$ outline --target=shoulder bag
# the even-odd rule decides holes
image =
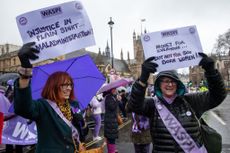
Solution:
[[[222,147],[222,138],[220,134],[214,129],[209,126],[204,120],[202,117],[199,121],[200,121],[200,126],[202,138],[204,142],[204,144],[208,152],[209,153],[221,153]]]
[[[202,117],[199,120],[196,115],[194,115],[199,122],[200,124],[201,135],[204,143],[205,148],[207,149],[208,153],[221,153],[222,147],[222,136],[214,129],[208,125]],[[188,102],[183,98],[183,99],[186,103],[191,109],[191,111],[195,114],[194,110],[193,110]]]

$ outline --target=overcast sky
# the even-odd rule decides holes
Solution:
[[[230,27],[230,0],[149,0],[83,0],[81,1],[87,12],[94,30],[96,45],[87,49],[94,52],[98,52],[99,47],[104,51],[107,41],[110,43],[110,33],[108,23],[110,17],[112,17],[114,22],[113,35],[114,56],[120,59],[120,51],[123,49],[125,60],[127,57],[127,51],[129,51],[132,59],[133,57],[133,43],[132,41],[133,31],[140,34],[141,30],[141,23],[143,31],[146,27],[147,32],[151,32],[175,28],[192,25],[196,25],[198,30],[203,50],[207,53],[211,51],[215,42],[219,34],[225,33]],[[0,44],[11,43],[9,44],[23,45],[18,31],[15,18],[19,15],[23,13],[42,8],[70,1],[66,0],[1,0],[0,11],[0,16],[1,22],[0,27]],[[146,19],[146,22],[141,22],[141,19]]]

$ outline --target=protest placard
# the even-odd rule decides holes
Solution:
[[[196,27],[197,26],[187,26],[189,27],[184,27],[175,29],[160,31],[151,33],[147,33],[141,36],[142,45],[144,50],[145,58],[146,59],[153,56],[157,58],[153,62],[157,63],[159,66],[157,69],[158,72],[165,70],[170,70],[187,67],[197,65],[201,59],[201,58],[198,54],[198,52],[203,52],[202,48]]]
[[[32,41],[36,42],[35,48],[40,50],[39,59],[33,62],[43,61],[42,60],[53,58],[72,52],[95,44],[94,36],[92,27],[87,14],[81,2],[77,1],[69,2],[33,11],[17,16],[16,19],[19,31],[24,44],[28,42],[32,42]]]

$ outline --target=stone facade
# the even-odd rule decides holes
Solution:
[[[195,87],[199,86],[199,82],[200,84],[201,80],[205,80],[204,77],[204,70],[199,66],[195,66],[193,67],[189,67],[189,81],[191,81],[194,87],[195,85]]]
[[[132,73],[134,79],[138,79],[138,78],[141,74],[141,66],[145,59],[144,54],[143,45],[142,47],[141,39],[140,35],[137,35],[134,31],[133,33],[133,43],[134,55],[134,59],[129,62],[129,67]],[[149,84],[153,84],[155,76],[154,75],[150,75],[148,82]],[[146,33],[146,30],[143,32]]]
[[[216,67],[220,72],[225,82],[226,87],[227,86],[230,86],[230,56],[220,56],[222,57],[218,57],[216,60]]]
[[[129,64],[130,69],[133,75],[134,79],[136,79],[140,76],[141,72],[141,64],[143,63],[144,59],[144,52],[143,47],[141,41],[141,39],[139,35],[136,35],[135,31],[133,34],[133,44],[134,54],[134,58]]]
[[[224,80],[226,86],[230,86],[230,56],[224,56],[216,57],[216,55],[211,55],[211,56],[215,61],[215,65],[216,69],[218,69],[222,76]],[[205,80],[204,74],[204,70],[199,66],[189,67],[189,80],[195,85],[200,85],[198,84],[202,81],[200,80]]]
[[[18,58],[17,56],[17,52],[20,47],[20,46],[9,44],[3,44],[5,45],[0,45],[0,72],[16,72],[17,68],[20,63]]]

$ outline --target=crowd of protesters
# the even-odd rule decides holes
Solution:
[[[118,122],[117,117],[120,112],[124,121],[128,121],[128,114],[131,114],[131,137],[134,147],[135,153],[149,153],[150,149],[150,145],[152,142],[154,153],[162,152],[166,153],[179,152],[188,152],[188,150],[203,153],[207,152],[200,132],[199,121],[195,118],[200,118],[204,112],[218,106],[226,98],[226,92],[224,88],[224,84],[219,72],[214,65],[214,60],[203,53],[199,53],[202,59],[199,64],[205,71],[205,76],[207,80],[207,84],[201,84],[200,92],[188,94],[185,86],[181,81],[175,71],[162,71],[157,74],[153,85],[148,85],[149,74],[156,72],[158,65],[153,62],[154,56],[144,61],[140,77],[132,86],[130,91],[130,85],[126,88],[112,88],[102,93],[102,98],[95,95],[89,103],[88,108],[92,113],[92,117],[95,123],[92,140],[97,141],[103,140],[100,133],[102,118],[104,121],[104,129],[103,134],[107,145],[108,153],[113,153],[118,152],[116,145],[116,139],[118,139]],[[88,134],[88,128],[84,117],[83,110],[80,110],[79,104],[74,93],[74,85],[73,80],[67,72],[56,72],[50,75],[42,92],[42,98],[38,99],[32,99],[31,90],[32,65],[29,61],[38,58],[37,54],[39,51],[33,48],[34,43],[29,43],[22,46],[18,54],[21,64],[19,71],[20,76],[13,82],[9,80],[7,88],[0,87],[1,108],[4,115],[4,120],[6,121],[18,115],[35,122],[37,127],[37,136],[36,153],[54,153],[59,152],[72,153],[77,151],[80,143],[85,141]],[[165,114],[169,114],[178,126],[178,129],[185,133],[189,142],[187,147],[179,141],[184,141],[173,135],[165,120]],[[6,144],[6,152],[13,152],[15,146],[17,153],[23,152],[23,146]],[[14,114],[6,112],[10,107],[14,102]],[[205,85],[206,88],[201,88]],[[190,130],[192,126],[193,130]]]
[[[37,54],[39,51],[33,48],[34,43],[28,43],[23,45],[18,54],[21,64],[21,66],[18,71],[20,76],[16,80],[8,82],[11,83],[5,91],[3,95],[7,102],[0,101],[8,106],[4,110],[9,112],[10,107],[13,106],[14,113],[10,114],[4,113],[5,121],[9,120],[17,115],[29,120],[30,122],[35,122],[37,127],[37,137],[36,152],[50,153],[55,152],[60,152],[71,153],[77,151],[80,143],[85,141],[88,131],[87,125],[84,116],[84,110],[80,110],[79,104],[76,99],[73,90],[74,87],[72,79],[68,73],[59,71],[50,75],[46,82],[41,94],[42,98],[38,99],[32,99],[31,89],[32,65],[29,61],[38,58]],[[103,139],[99,134],[101,126],[101,118],[104,117],[104,136],[106,139],[109,153],[117,151],[115,147],[115,141],[118,137],[118,132],[117,113],[122,112],[124,120],[127,120],[127,115],[125,111],[125,105],[127,101],[125,90],[119,91],[114,88],[109,91],[103,92],[103,97],[99,100],[96,95],[89,104],[93,113],[93,117],[95,121],[95,127],[93,133],[93,140],[96,141]],[[23,146],[17,145],[6,144],[6,152],[14,152],[15,149],[18,153],[23,152]]]

